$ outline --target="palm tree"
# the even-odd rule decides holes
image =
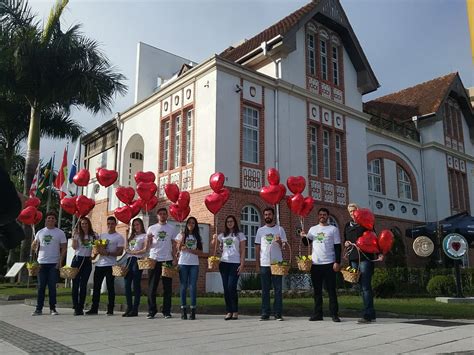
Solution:
[[[25,173],[25,193],[29,189],[39,160],[41,121],[41,113],[46,109],[59,107],[67,112],[73,107],[84,107],[94,113],[110,110],[115,93],[125,94],[127,89],[123,81],[125,77],[114,69],[107,58],[99,49],[97,42],[86,37],[80,31],[80,25],[75,25],[64,31],[61,28],[60,18],[69,0],[58,0],[51,10],[48,20],[42,27],[36,22],[26,1],[22,0],[0,0],[0,54],[0,67],[7,65],[0,72],[0,87],[4,86],[2,91],[24,98],[30,107],[29,129]]]

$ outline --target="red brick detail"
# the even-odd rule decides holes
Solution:
[[[386,159],[394,161],[401,167],[402,167],[409,176],[412,190],[412,201],[418,201],[417,181],[413,172],[409,165],[403,160],[398,156],[390,152],[380,150],[376,150],[371,152],[367,156],[367,161],[369,162],[375,159],[382,159],[380,160]],[[382,174],[382,181],[384,180],[384,176]],[[399,177],[395,176],[397,182]],[[383,186],[383,190],[385,194],[385,189]]]

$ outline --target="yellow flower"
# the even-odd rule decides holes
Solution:
[[[208,260],[213,261],[219,261],[220,259],[220,257],[215,256],[212,256],[208,257]]]

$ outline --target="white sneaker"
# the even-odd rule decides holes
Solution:
[[[50,315],[57,316],[55,315],[59,315],[59,314],[55,309],[51,309],[53,310],[50,310]]]
[[[31,315],[34,316],[38,316],[42,315],[42,311],[35,310]]]

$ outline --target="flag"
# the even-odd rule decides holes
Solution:
[[[61,199],[68,193],[67,188],[67,181],[68,173],[67,175],[68,170],[67,163],[67,146],[64,151],[63,158],[58,174],[54,182],[54,186],[60,193],[60,197]]]
[[[79,159],[80,141],[80,137],[77,141],[72,163],[70,167],[68,181],[68,188],[69,194],[73,196],[76,195],[77,186],[75,184],[73,180],[74,176],[77,174],[79,165]]]
[[[29,192],[29,196],[30,198],[35,197],[37,192],[38,186],[39,175],[40,171],[40,167],[41,163],[39,163],[36,169],[31,186]]]
[[[38,186],[36,192],[36,196],[41,197],[47,187],[50,186],[50,176],[52,169],[52,164],[53,158],[51,158],[47,165],[44,168],[39,177],[38,181]]]
[[[468,20],[470,31],[470,39],[472,55],[472,61],[474,64],[474,0],[466,0],[467,6],[467,10]]]

